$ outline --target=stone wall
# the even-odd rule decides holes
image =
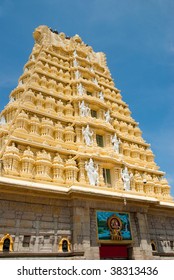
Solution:
[[[130,259],[163,259],[167,258],[174,259],[174,217],[168,213],[148,210],[145,206],[135,205],[132,203],[124,204],[123,202],[109,201],[111,202],[79,199],[74,199],[68,200],[56,198],[50,198],[31,196],[12,196],[8,195],[8,198],[0,194],[0,241],[5,234],[9,234],[13,239],[13,251],[27,253],[60,253],[60,241],[65,237],[70,243],[70,248],[71,252],[84,252],[84,258],[89,259],[99,259],[99,245],[97,239],[96,210],[126,212],[130,213],[131,226],[133,241],[129,246],[131,252]],[[152,247],[152,243],[155,247],[155,251]]]
[[[156,258],[160,257],[160,254],[164,258],[166,255],[166,258],[172,254],[174,255],[174,216],[171,216],[160,213],[156,214],[152,213],[154,214],[148,214],[147,217],[148,221],[149,231],[151,242],[155,245],[156,249]],[[174,259],[174,256],[171,258]]]
[[[14,251],[19,252],[58,252],[58,245],[60,241],[64,237],[71,241],[72,231],[71,224],[71,207],[68,206],[68,202],[66,201],[57,200],[56,203],[58,205],[51,205],[50,201],[45,205],[43,200],[38,198],[38,203],[21,202],[0,200],[0,239],[5,235],[3,234],[9,233],[13,237],[14,243]]]

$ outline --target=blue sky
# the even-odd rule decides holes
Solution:
[[[174,37],[173,33],[174,27],[174,0],[168,0],[83,0],[61,0],[32,0],[28,1],[22,0],[0,0],[0,24],[1,28],[0,47],[0,112],[8,101],[8,97],[12,89],[16,87],[18,78],[22,73],[24,65],[28,59],[33,46],[34,41],[32,35],[35,28],[40,25],[47,25],[53,29],[64,32],[68,36],[72,36],[78,33],[84,42],[92,46],[95,51],[101,51],[105,52],[110,70],[115,83],[116,87],[120,89],[124,100],[128,103],[134,119],[139,122],[140,127],[143,132],[143,136],[146,141],[151,144],[151,148],[155,155],[155,159],[161,170],[166,172],[166,176],[172,188],[172,195],[174,196],[174,96]]]

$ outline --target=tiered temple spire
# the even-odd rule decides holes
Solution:
[[[110,190],[121,193],[130,192],[134,194],[155,197],[163,201],[171,201],[170,188],[167,182],[163,177],[164,173],[160,171],[154,160],[154,156],[149,145],[143,140],[141,131],[137,123],[132,117],[128,106],[122,99],[120,92],[115,86],[106,63],[106,56],[102,53],[95,53],[92,48],[83,43],[78,35],[68,38],[62,33],[57,34],[45,26],[39,26],[34,33],[35,45],[27,63],[25,64],[23,73],[19,79],[18,85],[11,93],[9,102],[0,115],[0,142],[1,176],[46,183],[69,186],[73,184],[88,187]]]

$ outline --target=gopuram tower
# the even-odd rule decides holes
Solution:
[[[174,204],[170,194],[170,188],[164,174],[154,162],[154,155],[149,145],[142,137],[142,133],[136,121],[132,118],[129,107],[122,99],[120,92],[115,86],[106,62],[105,54],[101,52],[94,52],[92,48],[84,43],[78,35],[70,38],[63,33],[58,33],[45,26],[39,26],[33,33],[35,43],[31,54],[18,81],[18,85],[10,94],[10,101],[0,114],[0,210],[1,216],[0,239],[0,257],[6,256],[5,252],[10,251],[9,256],[52,256],[59,258],[71,258],[94,259],[105,258],[146,259],[163,258],[168,255],[172,256],[174,237],[174,219],[173,214]]]

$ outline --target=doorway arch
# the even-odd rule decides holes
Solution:
[[[7,234],[3,236],[0,241],[0,252],[12,252],[13,250],[13,240],[10,234]]]

